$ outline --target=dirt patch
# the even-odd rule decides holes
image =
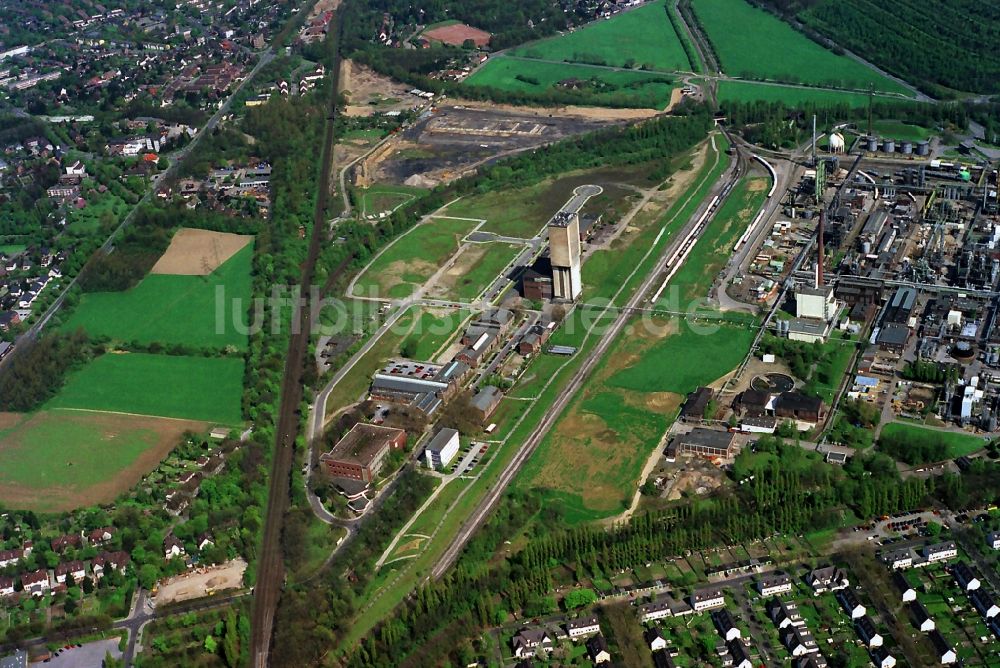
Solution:
[[[411,109],[422,101],[408,92],[411,87],[377,73],[365,66],[350,60],[343,60],[340,72],[340,88],[349,101],[344,110],[347,116],[370,116],[377,112],[400,111]]]
[[[415,258],[407,260],[398,260],[388,265],[376,278],[382,294],[387,294],[390,289],[401,283],[408,282],[403,277],[410,274],[419,275],[426,274],[431,277],[439,267],[425,260]]]
[[[454,102],[468,108],[533,115],[548,117],[559,116],[601,121],[628,121],[641,120],[654,117],[664,112],[650,108],[629,108],[617,109],[569,105],[553,107],[526,107],[456,99]],[[670,101],[673,105],[673,96]],[[675,90],[679,93],[680,89]]]
[[[759,192],[767,190],[769,186],[768,180],[764,179],[750,179],[747,183],[747,190],[750,192]]]
[[[68,483],[57,478],[49,485],[26,485],[10,479],[0,482],[0,497],[6,507],[51,512],[61,512],[87,506],[109,503],[134,486],[149,472],[154,469],[179,442],[186,431],[201,432],[209,427],[208,423],[186,420],[71,410],[39,411],[31,416],[0,412],[0,428],[11,429],[0,441],[0,453],[6,450],[15,453],[28,445],[23,440],[30,430],[39,430],[72,433],[74,429],[100,432],[104,441],[111,445],[123,434],[140,430],[156,433],[156,440],[129,465],[116,471],[106,480],[90,485]],[[49,463],[53,466],[70,466],[79,453],[69,443]]]
[[[485,47],[489,42],[491,37],[490,33],[484,31],[465,24],[452,24],[425,31],[422,35],[430,40],[440,42],[454,46],[462,46],[467,40],[471,40],[478,47]]]
[[[243,574],[247,566],[243,559],[236,559],[214,567],[202,568],[161,581],[158,585],[153,600],[158,605],[180,602],[214,594],[221,591],[243,588]]]
[[[652,392],[644,394],[645,400],[645,405],[649,410],[661,413],[668,414],[675,412],[683,402],[684,397],[676,393],[666,392]]]
[[[671,96],[666,111],[670,111],[680,104],[684,97],[682,88],[676,88],[671,91]]]
[[[253,240],[253,235],[243,235],[188,228],[182,228],[175,233],[167,249],[153,267],[150,273],[157,274],[190,275],[206,275],[210,274]]]
[[[431,290],[434,295],[445,296],[454,294],[459,281],[465,276],[477,265],[491,248],[485,244],[471,244],[463,247],[455,257],[454,262],[440,277]]]
[[[395,554],[399,555],[418,550],[421,546],[421,544],[426,540],[423,538],[415,538],[400,545],[395,549]]]

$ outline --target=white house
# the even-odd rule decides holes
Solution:
[[[936,626],[935,622],[925,607],[919,601],[913,601],[909,603],[909,608],[914,620],[914,625],[922,632],[926,633],[935,630]]]
[[[79,583],[82,579],[86,577],[86,569],[84,563],[78,560],[66,562],[58,564],[54,570],[55,578],[57,583],[62,584],[66,583],[67,579],[67,575],[71,575],[75,583]]]
[[[835,591],[846,588],[850,584],[849,580],[843,570],[833,565],[815,569],[807,575],[806,580],[809,585],[813,590],[815,595],[819,595],[830,591]]]
[[[645,604],[639,607],[640,621],[644,623],[668,617],[672,615],[671,606],[669,602],[655,602],[653,603]]]
[[[43,568],[29,573],[21,574],[21,580],[24,590],[28,592],[33,596],[42,596],[44,592],[50,590],[51,586],[48,571]]]
[[[568,636],[573,639],[594,634],[600,632],[600,626],[596,616],[587,617],[571,620],[566,623],[566,627]]]
[[[913,566],[913,558],[912,551],[907,548],[903,548],[883,553],[881,559],[893,570],[899,570],[908,569]]]
[[[72,176],[82,176],[86,175],[86,167],[80,160],[76,160],[65,168],[66,174]]]
[[[894,668],[896,665],[896,659],[883,647],[875,648],[871,653],[873,661],[875,664],[876,668]]]
[[[721,607],[725,605],[725,597],[722,589],[712,588],[708,588],[696,591],[691,596],[691,600],[692,606],[695,612],[701,612],[709,609]]]
[[[515,658],[525,658],[533,656],[540,652],[548,652],[552,650],[553,646],[553,640],[546,630],[541,628],[525,628],[514,635],[512,642]]]
[[[880,647],[883,645],[884,639],[878,631],[874,623],[871,618],[866,615],[856,620],[856,631],[861,639],[869,649]]]
[[[783,630],[780,638],[782,643],[793,657],[800,657],[815,654],[819,652],[819,647],[812,635],[804,626],[790,626]]]
[[[732,659],[734,668],[753,668],[753,664],[750,658],[748,650],[741,640],[733,640],[726,644]]]
[[[1000,531],[995,531],[987,534],[986,538],[986,542],[988,546],[995,550],[1000,550]]]
[[[844,609],[851,617],[854,620],[864,617],[867,613],[867,609],[862,605],[853,591],[846,589],[837,592],[837,599],[842,605]]]
[[[644,633],[645,642],[649,645],[651,651],[655,651],[665,649],[668,645],[667,640],[663,637],[658,628],[654,627],[647,629]]]
[[[712,613],[712,618],[721,637],[727,642],[732,640],[741,639],[742,635],[741,631],[736,625],[731,613],[727,610],[721,610]]]
[[[900,595],[902,603],[907,603],[916,600],[916,592],[907,579],[900,571],[893,572],[892,581]]]
[[[2,568],[17,564],[25,555],[24,550],[20,549],[15,549],[13,550],[6,550],[0,551],[0,568]]]
[[[588,652],[592,661],[596,665],[606,663],[610,663],[611,657],[605,638],[600,633],[588,639],[586,644]]]
[[[168,560],[185,554],[185,549],[182,542],[178,539],[173,534],[169,534],[163,541],[165,559]]]
[[[1000,607],[998,607],[992,595],[985,589],[974,590],[970,595],[970,598],[976,608],[985,619],[989,620],[1000,615]]]
[[[201,551],[205,549],[210,546],[215,546],[214,540],[209,533],[205,532],[198,536],[198,550]]]
[[[981,581],[977,576],[977,572],[965,563],[958,563],[952,570],[953,576],[958,584],[964,591],[969,592],[974,591],[979,589],[981,585]]]
[[[927,545],[922,552],[929,563],[955,558],[958,554],[956,544],[952,541],[947,541],[942,543]]]
[[[805,622],[798,610],[797,605],[791,602],[786,602],[779,599],[773,599],[768,606],[768,613],[773,624],[780,630],[790,627],[804,626]]]
[[[785,573],[779,572],[763,575],[758,579],[757,584],[758,590],[762,596],[772,596],[787,593],[792,590],[792,585],[791,578]]]
[[[939,631],[935,630],[929,633],[929,636],[936,653],[939,662],[943,665],[951,664],[957,662],[957,656],[954,650]]]
[[[0,576],[0,596],[11,596],[15,593],[14,582],[15,582],[13,577]]]

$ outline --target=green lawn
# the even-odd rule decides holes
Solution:
[[[435,310],[423,310],[401,347],[405,349],[409,345],[413,346],[413,359],[421,361],[430,361],[435,353],[447,342],[451,339],[469,318],[471,311],[464,309],[437,309]]]
[[[673,77],[661,73],[633,71],[618,71],[580,64],[552,63],[506,56],[493,57],[463,83],[468,86],[488,86],[507,91],[540,95],[556,90],[570,91],[566,86],[559,86],[560,82],[575,80],[585,82],[582,88],[575,91],[580,103],[601,106],[653,108],[662,109],[669,103],[671,92],[675,86]],[[664,16],[664,26],[667,31],[672,29]]]
[[[464,197],[447,207],[444,215],[483,220],[487,220],[481,230],[516,238],[533,238],[546,222],[552,213],[539,198],[551,184],[546,182],[525,188],[512,190],[501,190]]]
[[[462,238],[475,227],[476,223],[470,221],[436,218],[413,228],[381,253],[359,278],[354,289],[354,296],[376,296],[402,298],[409,296],[432,276],[458,248]]]
[[[109,352],[70,374],[64,387],[45,407],[50,408],[76,408],[217,422],[235,426],[241,422],[241,402],[244,364],[239,357],[213,358],[142,354],[138,353],[114,354]]]
[[[901,435],[917,439],[924,439],[932,436],[944,442],[947,447],[947,458],[951,459],[971,454],[985,447],[986,442],[982,437],[966,434],[926,428],[901,422],[893,422],[883,426],[881,434],[893,436]]]
[[[362,214],[369,215],[376,215],[383,212],[388,212],[411,201],[417,197],[428,192],[424,189],[413,187],[384,184],[377,184],[359,191]]]
[[[485,251],[472,267],[467,270],[449,290],[449,294],[461,300],[473,300],[485,289],[491,285],[500,274],[518,255],[524,247],[497,242],[470,246],[465,252],[478,253],[481,249]]]
[[[838,56],[817,44],[765,10],[753,7],[744,0],[693,0],[692,6],[714,47],[723,68],[728,75],[746,78],[761,78],[792,83],[805,83],[855,89],[865,89],[872,83],[877,91],[909,94],[906,88],[866,66],[845,56]]]
[[[87,199],[88,205],[81,209],[71,208],[66,215],[66,233],[71,236],[82,237],[94,235],[101,231],[109,232],[129,207],[125,201],[109,192],[102,194],[95,195]]]
[[[873,130],[880,136],[894,139],[898,141],[911,141],[916,142],[929,139],[935,133],[931,130],[920,126],[898,121],[880,120],[873,122]]]
[[[868,108],[868,94],[818,88],[729,80],[718,81],[717,95],[719,102],[734,101],[746,102],[750,101],[781,102],[789,106],[796,106],[809,103],[822,104],[846,104],[853,108]],[[879,102],[908,101],[903,97],[877,95],[875,99]]]
[[[245,350],[248,336],[235,326],[233,312],[235,308],[242,326],[246,324],[250,308],[251,286],[250,270],[254,250],[252,243],[241,250],[208,276],[150,274],[132,289],[122,292],[86,293],[63,326],[64,331],[82,327],[91,337],[107,337],[115,341],[170,344],[217,348],[231,346]],[[224,303],[216,303],[220,286],[224,289]],[[221,306],[225,319],[218,323],[218,310]]]
[[[26,245],[22,244],[5,244],[0,246],[0,254],[10,256],[18,254],[23,252],[27,247]]]
[[[608,20],[598,21],[574,32],[525,45],[513,50],[512,55],[535,59],[634,68],[639,67],[667,71],[692,69],[681,43],[666,14],[664,0],[658,0],[634,10],[624,12]]]

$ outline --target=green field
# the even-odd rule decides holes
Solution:
[[[749,82],[730,80],[722,80],[718,82],[717,97],[720,102],[732,101],[745,102],[753,101],[780,102],[792,107],[809,103],[820,104],[846,104],[853,108],[868,108],[868,95],[863,93],[755,82]],[[878,95],[874,98],[879,102],[906,101],[905,98]]]
[[[421,188],[383,184],[377,184],[368,188],[359,190],[362,215],[377,215],[384,212],[390,212],[427,192],[426,190]]]
[[[425,309],[420,312],[419,318],[414,322],[409,334],[400,346],[402,351],[412,346],[411,358],[421,361],[431,361],[435,353],[457,333],[471,315],[471,311],[464,309]]]
[[[22,244],[5,244],[0,246],[0,254],[8,256],[12,256],[21,253],[26,250],[27,246]]]
[[[838,56],[814,42],[765,10],[756,8],[742,0],[693,0],[692,6],[717,54],[722,68],[731,76],[766,79],[794,83],[807,83],[834,87],[865,90],[870,84],[878,91],[911,95],[905,87],[862,64],[845,56]]]
[[[239,357],[191,357],[134,353],[116,354],[110,353],[101,356],[70,375],[61,391],[47,404],[45,408],[73,408],[217,422],[235,426],[242,421],[241,402],[244,364]]]
[[[198,347],[222,348],[228,346],[246,349],[247,335],[236,328],[232,312],[237,304],[241,324],[245,324],[250,310],[252,243],[241,250],[208,276],[150,274],[132,289],[122,292],[86,293],[63,326],[64,331],[82,327],[91,337],[107,337],[115,341],[188,345]],[[220,285],[225,288],[225,321],[217,323],[217,289]]]
[[[413,228],[381,253],[364,271],[355,284],[353,295],[360,296],[403,298],[409,296],[432,276],[458,248],[462,238],[475,227],[476,223],[470,221],[436,218]]]
[[[668,71],[692,69],[681,43],[666,14],[664,0],[658,0],[636,9],[624,12],[607,20],[594,22],[575,32],[525,45],[511,51],[511,55],[541,60],[555,61]]]
[[[448,206],[445,213],[449,216],[486,220],[481,230],[516,238],[532,238],[538,233],[552,212],[543,205],[539,196],[549,187],[549,183],[543,183],[521,189],[493,191],[464,197]]]
[[[899,141],[907,141],[918,142],[928,139],[935,134],[933,131],[923,127],[903,122],[884,120],[873,121],[873,131],[880,136],[890,138]]]
[[[498,242],[491,243],[470,245],[463,252],[456,263],[457,268],[460,264],[461,274],[447,290],[447,294],[460,300],[473,300],[492,283],[500,274],[518,255],[524,247]]]
[[[665,108],[670,101],[671,91],[676,87],[672,76],[652,72],[620,71],[586,65],[545,62],[506,56],[493,57],[463,83],[468,86],[487,86],[511,92],[541,95],[557,90],[569,90],[564,86],[559,86],[560,82],[574,80],[584,86],[575,92],[579,98],[579,103],[600,106]],[[668,22],[664,18],[665,29],[672,30]]]
[[[973,453],[985,447],[986,441],[982,438],[974,435],[927,428],[901,422],[892,422],[883,426],[881,434],[892,436],[901,436],[916,439],[923,439],[932,438],[944,442],[947,448],[947,458],[952,459]]]

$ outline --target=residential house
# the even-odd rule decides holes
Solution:
[[[988,546],[995,550],[1000,550],[1000,531],[995,531],[987,534],[986,539],[987,546]]]
[[[915,627],[922,632],[929,632],[935,630],[936,626],[935,622],[924,605],[919,602],[914,600],[909,603],[908,607],[913,618]]]
[[[554,643],[552,636],[543,628],[526,628],[521,630],[513,637],[512,642],[514,657],[519,659],[533,656],[540,652],[549,652],[552,650]]]
[[[73,582],[78,583],[86,576],[86,568],[83,562],[78,560],[66,562],[58,564],[54,570],[55,577],[57,584],[67,584],[67,576],[72,576]]]
[[[695,612],[700,612],[714,608],[725,606],[725,600],[724,591],[719,588],[710,587],[692,592],[691,599],[692,606]]]
[[[976,608],[985,619],[989,620],[1000,615],[1000,606],[997,605],[993,596],[987,589],[979,589],[974,591],[970,594],[970,598]]]
[[[947,541],[940,543],[926,545],[923,550],[923,555],[929,563],[955,558],[958,554],[956,545],[954,541]]]
[[[892,575],[892,581],[896,589],[899,593],[903,603],[911,602],[916,600],[916,590],[911,586],[909,581],[904,574],[896,570]]]
[[[676,665],[669,653],[665,649],[661,649],[652,652],[654,668],[676,668]]]
[[[570,639],[576,639],[580,637],[591,635],[600,631],[600,626],[596,616],[586,617],[568,621],[565,626]]]
[[[644,633],[644,638],[651,651],[655,651],[665,649],[669,643],[663,636],[660,631],[659,628],[654,626],[647,629]]]
[[[886,551],[881,554],[882,561],[893,570],[901,570],[913,567],[913,556],[912,551],[908,548],[900,548],[894,550]]]
[[[979,589],[981,585],[981,581],[977,570],[965,563],[960,563],[952,568],[952,574],[958,584],[964,591],[969,592],[974,591]]]
[[[841,603],[845,611],[850,615],[852,619],[859,619],[867,614],[867,609],[862,605],[854,592],[849,589],[845,589],[837,592],[836,596],[838,601]]]
[[[647,604],[641,605],[639,609],[640,622],[645,623],[672,616],[671,603],[667,600]]]
[[[771,619],[773,624],[780,630],[790,627],[802,626],[806,623],[799,613],[796,603],[790,602],[786,602],[774,597],[768,604],[767,609],[768,614]]]
[[[115,527],[109,526],[95,529],[88,534],[88,543],[92,546],[97,546],[105,544],[112,539],[116,530]]]
[[[51,541],[51,547],[54,552],[62,553],[69,548],[80,548],[82,545],[82,538],[78,535],[73,534],[69,535],[64,535],[56,538]]]
[[[957,654],[944,637],[937,629],[929,633],[929,637],[934,648],[938,660],[943,666],[957,662]]]
[[[24,590],[34,596],[42,596],[43,593],[51,589],[51,585],[47,569],[42,568],[32,572],[21,574],[21,582]]]
[[[740,640],[732,640],[726,644],[729,654],[732,658],[732,664],[733,668],[753,668],[753,666],[747,646]]]
[[[896,659],[891,655],[887,649],[883,647],[872,649],[871,656],[876,668],[894,668],[896,665]]]
[[[742,636],[741,630],[736,626],[735,621],[731,614],[728,610],[720,610],[712,613],[712,619],[720,635],[726,642],[736,639],[740,639]]]
[[[828,663],[825,657],[819,653],[799,658],[795,663],[795,668],[828,668]]]
[[[126,567],[130,560],[129,554],[121,550],[117,552],[103,552],[94,557],[91,563],[91,569],[95,578],[102,578],[110,568],[118,571],[124,573]]]
[[[14,586],[15,582],[14,577],[0,576],[0,597],[12,596],[15,592],[15,588]]]
[[[23,559],[25,555],[23,549],[14,549],[12,550],[4,550],[0,551],[0,568],[3,568],[17,564]]]
[[[610,663],[611,657],[606,640],[603,635],[598,633],[587,640],[586,645],[590,658],[594,664]]]
[[[211,534],[206,531],[198,536],[197,541],[197,546],[199,551],[203,551],[208,547],[215,545],[214,540]]]
[[[776,572],[760,576],[757,581],[757,586],[759,593],[763,596],[771,596],[778,595],[790,592],[792,588],[791,578],[785,573],[776,570]]]
[[[185,549],[183,544],[174,534],[168,534],[163,542],[164,552],[164,558],[168,560],[175,557],[181,556],[185,554]]]
[[[818,653],[819,649],[818,645],[811,633],[804,625],[787,627],[781,631],[780,638],[781,642],[793,657],[799,657]]]
[[[879,647],[883,645],[884,639],[878,631],[872,619],[869,616],[865,615],[856,620],[855,625],[856,631],[868,649]]]
[[[815,595],[819,595],[823,593],[845,589],[849,584],[849,580],[843,570],[832,565],[812,570],[806,577],[806,581],[813,590]]]

